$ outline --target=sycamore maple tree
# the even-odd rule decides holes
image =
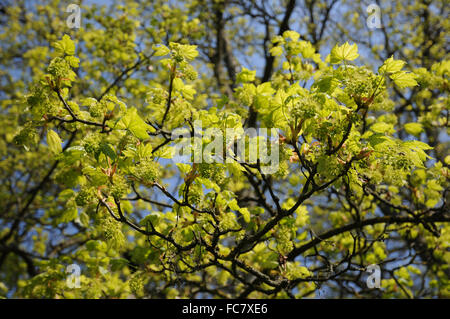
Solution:
[[[69,29],[63,3],[55,0],[31,4],[25,1],[0,1],[1,46],[0,185],[0,294],[7,297],[46,298],[185,298],[204,297],[227,298],[294,298],[319,296],[407,298],[418,297],[450,297],[450,237],[448,129],[450,104],[448,99],[450,64],[445,36],[449,29],[448,13],[443,1],[411,1],[396,7],[380,1],[382,29],[367,30],[365,7],[343,1],[202,1],[179,1],[169,5],[162,1],[124,1],[110,6],[81,6],[81,28]],[[176,138],[171,134],[180,127],[192,132],[195,120],[226,134],[226,129],[275,128],[279,131],[279,165],[273,174],[264,173],[260,162],[200,163],[174,161]],[[379,265],[382,285],[376,289],[367,286],[368,265]],[[79,286],[67,285],[68,265],[80,266]],[[207,148],[211,139],[202,139],[201,149]],[[257,140],[245,139],[247,149]]]

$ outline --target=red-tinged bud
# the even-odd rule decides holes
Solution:
[[[297,154],[292,154],[294,155],[290,156],[289,161],[292,163],[299,162],[299,158]]]
[[[369,150],[368,148],[364,147],[360,152],[357,157],[357,159],[361,159],[366,158],[370,156],[372,154],[373,150]]]

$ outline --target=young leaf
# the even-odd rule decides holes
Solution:
[[[174,157],[175,152],[175,148],[170,146],[165,146],[167,147],[162,147],[156,151],[153,155],[155,157],[170,159]]]
[[[75,45],[73,41],[71,39],[69,35],[65,34],[62,39],[62,40],[54,42],[53,45],[57,52],[58,53],[62,55],[66,54],[67,55],[74,55],[75,53]]]
[[[242,215],[245,222],[248,223],[250,222],[250,213],[248,209],[249,208],[244,207],[244,208],[239,209],[239,211]]]
[[[386,60],[383,65],[379,68],[379,72],[382,73],[394,73],[400,71],[406,63],[405,61],[399,60],[395,60],[394,61],[393,56],[392,56]]]
[[[392,124],[390,124],[383,122],[379,122],[377,123],[376,123],[371,126],[371,130],[377,133],[385,133],[385,132],[389,134],[393,132],[393,128]]]
[[[419,84],[415,81],[415,75],[412,73],[408,73],[404,71],[401,71],[390,75],[390,77],[398,87],[402,88],[415,86]]]
[[[297,41],[299,39],[300,35],[298,32],[290,30],[283,32],[283,37],[285,38],[289,38],[293,41]]]
[[[270,52],[272,56],[281,56],[283,52],[283,51],[282,47],[278,46],[276,46],[272,47],[269,51]]]
[[[127,129],[136,137],[140,139],[144,139],[148,138],[147,130],[151,130],[151,128],[138,114],[136,108],[133,107],[128,109],[126,113],[117,124],[117,129]]]
[[[110,144],[106,143],[101,143],[100,146],[100,151],[108,157],[114,160],[117,158],[117,155],[113,148],[112,148]]]
[[[405,131],[409,134],[419,137],[420,133],[423,132],[423,128],[421,123],[408,123],[404,125]]]
[[[180,54],[187,60],[192,60],[198,55],[197,46],[195,45],[181,45],[180,48],[181,46]]]
[[[251,71],[244,67],[240,73],[238,73],[236,80],[239,83],[247,82],[251,82],[255,80],[256,71]]]
[[[163,45],[158,45],[160,46],[153,45],[152,49],[155,51],[154,55],[157,56],[164,56],[170,53],[170,49]]]
[[[62,142],[59,136],[55,131],[51,130],[49,130],[47,134],[47,143],[51,152],[56,155],[62,152]]]
[[[359,56],[358,51],[357,45],[355,44],[351,45],[347,42],[340,46],[336,45],[332,50],[330,56],[330,61],[332,64],[336,64],[342,62],[340,61],[346,60],[350,61],[354,60]]]

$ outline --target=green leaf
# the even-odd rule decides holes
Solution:
[[[63,210],[61,215],[57,217],[57,222],[60,223],[67,223],[77,218],[78,214],[78,211],[76,207],[67,207],[67,208]]]
[[[383,122],[380,122],[376,123],[371,126],[371,130],[377,133],[391,133],[393,129],[393,126],[394,125]]]
[[[186,175],[187,174],[191,171],[192,167],[193,166],[183,163],[176,163],[176,166],[179,168],[180,172],[181,172]]]
[[[242,215],[245,222],[248,223],[250,222],[250,213],[248,209],[249,208],[244,207],[244,208],[239,209],[239,211]]]
[[[155,212],[152,212],[141,220],[139,224],[143,226],[147,226],[150,224],[154,226],[157,225],[160,218],[160,217],[159,213]]]
[[[49,130],[47,134],[47,143],[50,150],[54,155],[58,154],[62,152],[62,142],[59,136],[55,131],[51,130]]]
[[[419,84],[415,80],[416,75],[412,73],[408,73],[404,71],[400,71],[391,75],[390,76],[390,77],[398,87],[402,88],[415,86]]]
[[[127,266],[128,264],[128,260],[123,258],[114,258],[113,260],[112,258],[110,262],[111,266],[111,270],[114,271],[118,271]]]
[[[409,134],[419,137],[420,133],[424,131],[421,123],[408,123],[404,125],[405,131]]]
[[[193,99],[195,93],[196,93],[195,89],[193,89],[191,85],[185,85],[182,80],[183,79],[177,78],[175,78],[173,82],[173,88],[176,90],[181,92],[186,99],[191,100]]]
[[[271,87],[271,83],[269,82],[265,82],[257,86],[256,91],[257,94],[265,96],[274,94],[275,92],[275,90]]]
[[[175,148],[170,146],[165,146],[167,147],[162,147],[156,151],[153,155],[155,157],[170,159],[173,158],[173,157],[175,153]]]
[[[251,71],[244,67],[240,73],[238,73],[236,80],[238,83],[251,82],[255,80],[256,71]]]
[[[164,45],[157,45],[159,46],[153,45],[152,48],[155,51],[154,56],[164,56],[170,53],[170,49]]]
[[[332,64],[336,64],[342,62],[340,61],[346,60],[350,61],[354,60],[359,56],[358,51],[357,45],[355,44],[351,45],[347,42],[340,46],[336,45],[332,50],[330,56],[330,61]]]
[[[420,141],[414,140],[410,140],[412,141],[407,141],[403,142],[403,145],[412,149],[429,150],[434,148],[425,143]]]
[[[276,46],[272,47],[269,51],[270,52],[272,56],[281,56],[283,52],[283,51],[282,47],[278,46]]]
[[[285,38],[289,38],[293,41],[297,41],[299,39],[300,35],[298,32],[290,30],[283,32],[283,37]]]
[[[72,68],[78,68],[80,62],[78,58],[74,56],[67,56],[64,58]]]
[[[57,52],[58,53],[62,55],[66,54],[67,55],[74,55],[75,53],[75,45],[73,41],[71,39],[69,35],[65,34],[62,39],[62,40],[54,42],[53,45]]]
[[[228,203],[228,207],[233,210],[237,211],[241,208],[238,205],[237,201],[238,200],[234,199]]]
[[[197,46],[195,45],[181,45],[180,48],[180,54],[187,60],[193,60],[198,55]]]
[[[78,146],[73,146],[66,149],[63,154],[64,154],[64,162],[69,165],[70,164],[72,164],[78,160],[82,159],[82,157],[86,155],[86,152],[83,146],[77,145]]]
[[[122,209],[126,212],[128,213],[132,213],[134,209],[134,208],[130,201],[124,201],[120,204],[122,205]]]
[[[86,227],[86,229],[89,225],[89,215],[87,215],[83,210],[79,215],[79,220],[82,226]]]
[[[434,180],[429,180],[427,183],[427,188],[431,189],[432,190],[437,191],[439,192],[443,190],[443,187],[440,185],[439,185],[438,181]]]
[[[446,165],[450,165],[450,155],[447,155],[444,160],[444,161]]]
[[[117,157],[117,155],[113,148],[107,143],[101,143],[99,148],[102,153],[113,160],[115,160]]]
[[[152,129],[138,114],[136,108],[133,107],[128,109],[126,113],[117,124],[117,129],[126,129],[130,131],[134,136],[140,139],[145,139],[149,137],[147,131],[147,130],[151,131]]]
[[[406,63],[405,61],[399,60],[394,60],[393,56],[392,56],[386,60],[383,65],[379,68],[379,72],[382,73],[392,73],[400,71]]]
[[[140,158],[142,159],[147,158],[152,156],[152,151],[153,149],[150,143],[145,144],[141,143],[138,147],[137,152]]]
[[[62,191],[61,191],[58,196],[58,199],[62,201],[62,202],[66,202],[75,195],[75,192],[71,189],[66,189]]]
[[[197,180],[202,184],[208,189],[214,189],[216,193],[220,192],[220,188],[219,187],[216,183],[209,179],[205,178],[198,177]]]
[[[107,250],[107,246],[105,242],[98,240],[89,240],[85,245],[87,250],[90,251],[105,251]]]
[[[313,86],[318,89],[319,92],[325,92],[332,93],[336,87],[340,84],[339,80],[332,76],[324,76],[319,79],[319,80],[315,82]]]
[[[375,133],[377,134],[372,134],[368,139],[370,145],[375,146],[379,144],[383,144],[383,143],[387,142],[389,143],[391,141],[389,137],[382,133]]]
[[[228,207],[233,210],[236,211],[238,211],[243,217],[245,222],[249,223],[250,221],[250,213],[248,209],[249,208],[240,208],[238,204],[236,199],[234,199],[228,203]]]

